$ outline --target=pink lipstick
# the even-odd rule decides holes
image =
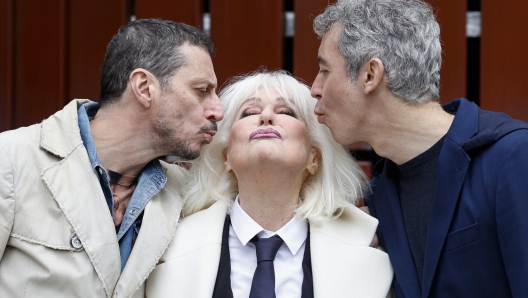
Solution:
[[[260,129],[252,133],[251,132],[250,139],[251,140],[262,138],[277,138],[281,139],[282,138],[280,134],[280,133],[273,129],[269,128],[265,129]]]

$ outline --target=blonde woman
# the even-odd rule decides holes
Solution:
[[[366,182],[364,174],[343,147],[334,141],[328,129],[317,122],[313,112],[316,100],[311,97],[309,88],[284,72],[273,72],[259,72],[241,77],[221,91],[220,97],[224,110],[224,120],[219,123],[218,132],[212,143],[204,147],[201,155],[192,165],[183,211],[184,217],[180,223],[172,243],[148,279],[146,290],[149,297],[386,297],[390,290],[393,273],[387,254],[369,246],[377,229],[377,221],[354,206]]]

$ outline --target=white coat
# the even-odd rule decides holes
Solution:
[[[373,298],[390,296],[393,272],[387,253],[369,246],[376,231],[377,221],[354,206],[346,207],[340,218],[326,221],[319,225],[310,224],[310,242],[314,297],[320,298],[325,297],[366,297]],[[146,285],[146,293],[149,298],[175,297],[192,298],[208,298],[212,297],[219,265],[223,230],[227,207],[224,202],[217,202],[210,207],[181,220],[172,243],[148,278]]]

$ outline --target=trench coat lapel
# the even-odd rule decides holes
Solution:
[[[388,251],[394,269],[396,278],[404,293],[408,293],[410,297],[420,297],[421,290],[412,255],[406,235],[396,181],[397,170],[395,165],[391,162],[386,160],[383,171],[375,186],[374,194],[372,200],[374,202],[376,211],[378,217],[383,219],[379,224],[378,232],[381,240],[381,245]]]
[[[130,256],[122,273],[115,290],[120,296],[128,297],[134,293],[142,284],[156,265],[160,257],[165,251],[173,239],[181,210],[181,197],[178,191],[180,184],[179,178],[175,175],[171,175],[171,171],[166,171],[167,177],[167,182],[165,186],[147,205],[145,209],[141,229]]]
[[[425,253],[422,292],[422,297],[428,297],[432,286],[445,241],[446,240],[466,174],[471,160],[467,153],[462,148],[464,142],[476,133],[478,126],[478,107],[471,103],[460,100],[457,113],[460,117],[455,117],[451,127],[446,136],[438,162],[437,183],[436,183],[428,229]]]
[[[77,107],[87,101],[73,101],[64,108],[60,117],[53,116],[42,122],[41,139],[41,148],[63,159],[42,171],[41,176],[65,216],[71,224],[82,245],[101,281],[106,294],[110,296],[119,277],[120,271],[120,255],[113,222],[103,193],[96,175],[91,166],[88,155],[83,145],[79,132],[77,120]]]

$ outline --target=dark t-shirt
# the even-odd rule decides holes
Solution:
[[[408,241],[420,282],[422,285],[424,258],[427,232],[430,213],[435,187],[439,156],[445,138],[441,138],[438,142],[425,152],[405,163],[398,166],[399,171],[398,182],[399,193],[404,225]]]

